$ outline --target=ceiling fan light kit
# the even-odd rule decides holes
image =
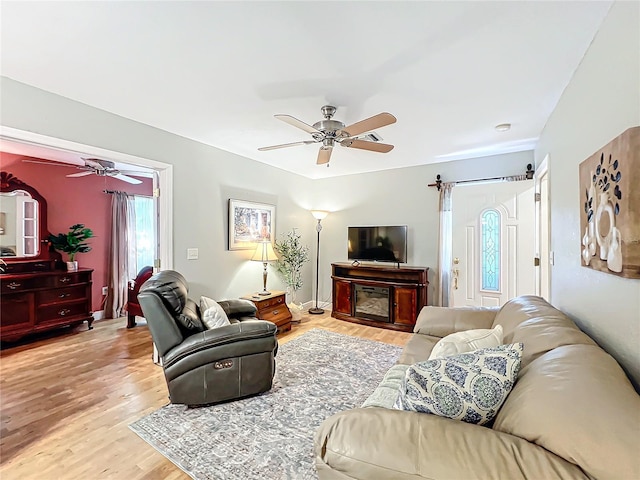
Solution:
[[[381,137],[371,131],[397,122],[395,117],[389,113],[384,112],[347,126],[342,122],[333,119],[337,107],[326,105],[321,108],[324,119],[310,125],[290,115],[282,114],[273,115],[274,117],[297,128],[301,129],[310,134],[313,140],[309,140],[263,147],[257,150],[265,151],[294,146],[316,143],[322,143],[319,150],[316,164],[320,165],[329,164],[333,147],[337,143],[344,147],[366,150],[381,153],[387,153],[393,149],[394,145],[380,143]]]

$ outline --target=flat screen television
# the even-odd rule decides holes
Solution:
[[[407,263],[407,226],[350,226],[348,229],[348,260]]]

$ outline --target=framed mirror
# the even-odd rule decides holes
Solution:
[[[39,240],[38,215],[39,209],[38,201],[32,198],[28,192],[21,190],[17,190],[10,192],[0,192],[0,257],[33,257],[38,255],[40,250]]]
[[[47,260],[51,258],[47,238],[49,234],[46,226],[47,206],[45,199],[34,188],[7,172],[1,171],[0,176],[0,258],[7,263],[20,261],[37,260]]]

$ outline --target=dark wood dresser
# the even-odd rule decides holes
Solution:
[[[0,276],[0,341],[15,341],[28,334],[60,327],[76,325],[86,321],[90,330],[93,322],[91,304],[92,269],[80,269],[76,272],[70,273],[60,270],[23,273],[7,273]]]
[[[277,325],[278,333],[291,330],[291,323],[292,315],[286,304],[285,297],[286,293],[283,291],[273,291],[268,295],[259,295],[257,294],[244,296],[240,298],[253,302],[257,309],[256,318],[270,321]]]
[[[89,330],[93,323],[91,290],[93,269],[81,269],[75,272],[62,271],[61,255],[53,250],[48,240],[49,234],[47,227],[47,202],[34,188],[7,172],[0,170],[0,200],[3,206],[4,223],[0,232],[0,341],[15,341],[31,333],[88,322]]]

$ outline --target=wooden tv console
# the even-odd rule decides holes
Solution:
[[[344,263],[332,263],[332,294],[333,304],[331,317],[361,324],[403,331],[412,331],[420,311],[427,303],[428,267],[396,267],[396,263],[385,266]]]

